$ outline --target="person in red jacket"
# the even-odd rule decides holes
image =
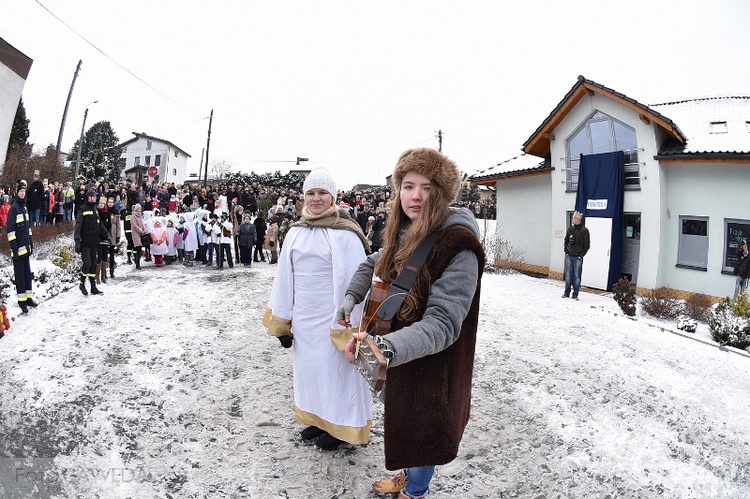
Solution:
[[[7,219],[9,210],[11,206],[9,200],[10,199],[8,195],[3,195],[3,199],[2,204],[0,207],[0,227],[7,227]]]

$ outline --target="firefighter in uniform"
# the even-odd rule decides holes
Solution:
[[[85,282],[88,276],[92,295],[103,294],[96,286],[97,255],[99,250],[100,242],[105,239],[109,239],[109,235],[99,218],[97,207],[97,192],[89,188],[85,198],[85,203],[81,207],[76,217],[76,223],[74,236],[76,252],[81,254],[82,262],[80,290],[84,295],[88,295]]]
[[[32,297],[32,283],[33,275],[30,268],[30,258],[33,252],[32,234],[30,217],[26,203],[26,194],[27,188],[25,180],[21,180],[17,185],[15,200],[8,213],[7,222],[7,236],[10,247],[13,264],[18,303],[23,314],[28,313],[28,308],[37,306]]]

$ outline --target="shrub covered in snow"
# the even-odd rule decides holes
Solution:
[[[641,301],[641,305],[644,312],[654,317],[662,319],[676,319],[682,314],[682,305],[680,301],[671,296],[669,288],[664,287],[650,290]]]
[[[713,339],[720,344],[734,347],[744,349],[750,346],[750,303],[746,295],[742,294],[737,300],[731,300],[727,297],[714,309],[708,323]]]

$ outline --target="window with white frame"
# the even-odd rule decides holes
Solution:
[[[640,167],[636,134],[633,128],[600,111],[595,111],[566,141],[568,154],[567,159],[566,191],[577,191],[580,162],[580,155],[596,154],[617,151],[624,151],[624,190],[640,190]]]
[[[145,158],[145,164],[146,166],[150,166],[151,164],[151,157],[150,155],[146,155]]]
[[[147,140],[147,145],[146,150],[151,150],[152,148],[152,142],[151,140]]]
[[[139,166],[140,164],[140,158],[139,156],[135,156],[134,160],[134,164],[135,166]]]
[[[177,175],[177,170],[178,169],[174,168],[172,170],[172,175],[175,176]]]
[[[708,250],[709,245],[708,236],[708,217],[690,216],[679,216],[679,234],[677,266],[699,270],[707,270]]]
[[[154,166],[160,166],[161,164],[161,155],[155,155],[154,162]]]

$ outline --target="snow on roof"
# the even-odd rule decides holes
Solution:
[[[651,108],[668,117],[678,125],[687,138],[687,144],[679,151],[675,151],[683,154],[698,153],[750,153],[750,96],[741,96],[733,97],[726,97],[717,97],[701,98],[650,105]]]
[[[495,165],[480,171],[472,176],[472,180],[476,180],[481,177],[494,176],[513,172],[514,173],[530,172],[534,170],[542,171],[550,166],[545,160],[533,155],[523,153],[519,155],[503,161]]]

